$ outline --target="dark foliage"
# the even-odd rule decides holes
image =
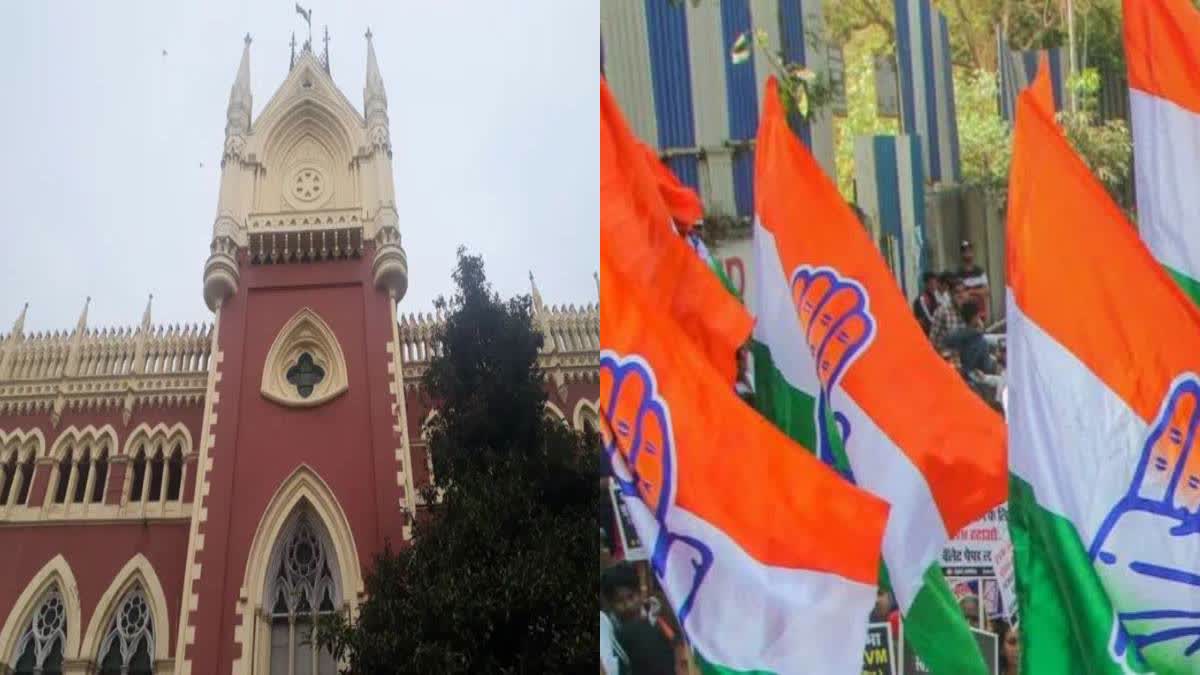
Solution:
[[[432,361],[423,385],[439,412],[429,430],[436,484],[424,494],[431,507],[417,518],[412,545],[398,551],[389,549],[377,556],[366,580],[367,599],[352,623],[339,616],[323,623],[323,640],[348,659],[352,673],[558,673],[595,671],[598,631],[594,581],[596,570],[595,504],[599,498],[595,457],[587,439],[544,415],[546,396],[536,360],[542,337],[533,327],[528,296],[502,302],[486,281],[482,260],[461,250],[454,278],[458,291],[449,302],[438,301],[449,312],[442,337],[443,351]]]

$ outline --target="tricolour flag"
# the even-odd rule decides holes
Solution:
[[[756,391],[760,407],[787,432],[831,462],[836,455],[835,439],[842,437],[853,481],[889,502],[892,508],[882,549],[893,590],[905,618],[905,634],[934,673],[942,674],[986,672],[980,655],[940,570],[940,556],[947,539],[1006,499],[1003,420],[966,387],[960,376],[933,351],[876,248],[832,183],[787,127],[774,80],[768,82],[757,142],[755,248],[757,287],[755,341]]]
[[[1189,0],[1124,0],[1124,39],[1129,82],[1133,145],[1136,154],[1135,173],[1138,210],[1138,229],[1156,258],[1195,301],[1200,302],[1200,186],[1200,14]]]
[[[621,242],[622,256],[613,262],[647,303],[671,315],[698,344],[714,367],[731,386],[737,375],[736,354],[748,337],[754,320],[677,232],[670,209],[663,199],[660,177],[648,160],[646,149],[633,135],[605,81],[601,79],[600,95],[601,127],[600,225],[602,242]]]
[[[672,317],[643,303],[644,294],[612,263],[624,254],[623,243],[604,234],[601,245],[601,310],[600,405],[604,421],[604,443],[639,537],[650,546],[650,562],[707,675],[859,673],[888,505],[843,480],[742,402]]]
[[[1194,673],[1200,671],[1200,451],[1196,446],[1200,407],[1200,314],[1139,239],[1137,232],[1072,149],[1052,118],[1046,93],[1035,88],[1019,97],[1008,206],[1008,409],[1011,486],[1008,517],[1015,551],[1025,673]]]

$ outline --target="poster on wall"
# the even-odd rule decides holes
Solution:
[[[635,529],[627,506],[615,481],[610,478],[609,482],[610,496],[621,545],[624,552],[624,559],[628,561],[648,560],[648,554]]]
[[[943,547],[942,560],[943,572],[961,606],[965,602],[976,618],[975,627],[988,629],[993,618],[1009,618],[1016,613],[1015,586],[1007,521],[1007,504],[1001,504],[961,531]]]

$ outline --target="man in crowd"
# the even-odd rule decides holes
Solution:
[[[946,348],[957,351],[962,371],[967,374],[978,372],[990,375],[996,375],[999,369],[991,355],[990,346],[983,333],[984,327],[981,308],[973,298],[963,303],[960,312],[962,326],[943,337],[943,343]]]
[[[608,675],[676,675],[676,662],[673,635],[667,635],[662,624],[647,617],[646,604],[635,568],[629,562],[621,562],[605,570],[601,576],[601,599],[609,612],[608,617],[602,617],[601,662]],[[609,640],[605,639],[604,618],[611,620],[612,631]],[[608,663],[618,663],[618,671],[609,671],[604,659],[614,653],[616,659],[609,658]]]
[[[952,300],[951,295],[953,284],[955,277],[954,273],[948,271],[944,271],[938,275],[938,283],[935,295],[937,302],[937,306],[939,307],[951,304]]]
[[[952,299],[950,304],[941,306],[934,312],[929,333],[930,340],[938,350],[945,350],[944,339],[950,334],[964,327],[960,314],[962,305],[967,301],[967,295],[965,287],[961,280],[955,279],[952,283]]]
[[[922,276],[922,290],[913,302],[913,310],[917,320],[924,332],[928,335],[932,326],[933,316],[938,307],[938,301],[936,296],[939,285],[938,275],[932,272],[925,272]]]
[[[965,594],[959,601],[960,609],[969,626],[973,628],[981,628],[980,613],[980,606],[977,596],[970,594]]]
[[[1003,380],[1000,367],[992,354],[992,336],[985,335],[982,314],[978,305],[973,299],[965,302],[961,310],[961,317],[965,326],[944,337],[944,345],[957,353],[960,371],[970,387],[994,408],[1002,406],[999,396]]]
[[[972,244],[968,240],[963,240],[960,245],[961,265],[957,275],[962,281],[970,298],[978,303],[986,323],[988,315],[989,297],[988,279],[984,270],[976,263]]]

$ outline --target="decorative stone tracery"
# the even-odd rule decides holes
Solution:
[[[322,405],[348,389],[347,371],[344,355],[336,337],[327,324],[311,309],[305,308],[296,314],[279,332],[268,353],[263,368],[261,391],[263,396],[279,404],[291,407],[304,407]]]
[[[140,673],[151,673],[154,650],[154,627],[149,604],[140,586],[129,591],[123,599],[111,622],[106,636],[100,647],[99,657],[100,675],[122,675]]]
[[[67,632],[66,607],[63,597],[56,586],[45,594],[27,627],[18,642],[12,662],[14,673],[61,673]]]

